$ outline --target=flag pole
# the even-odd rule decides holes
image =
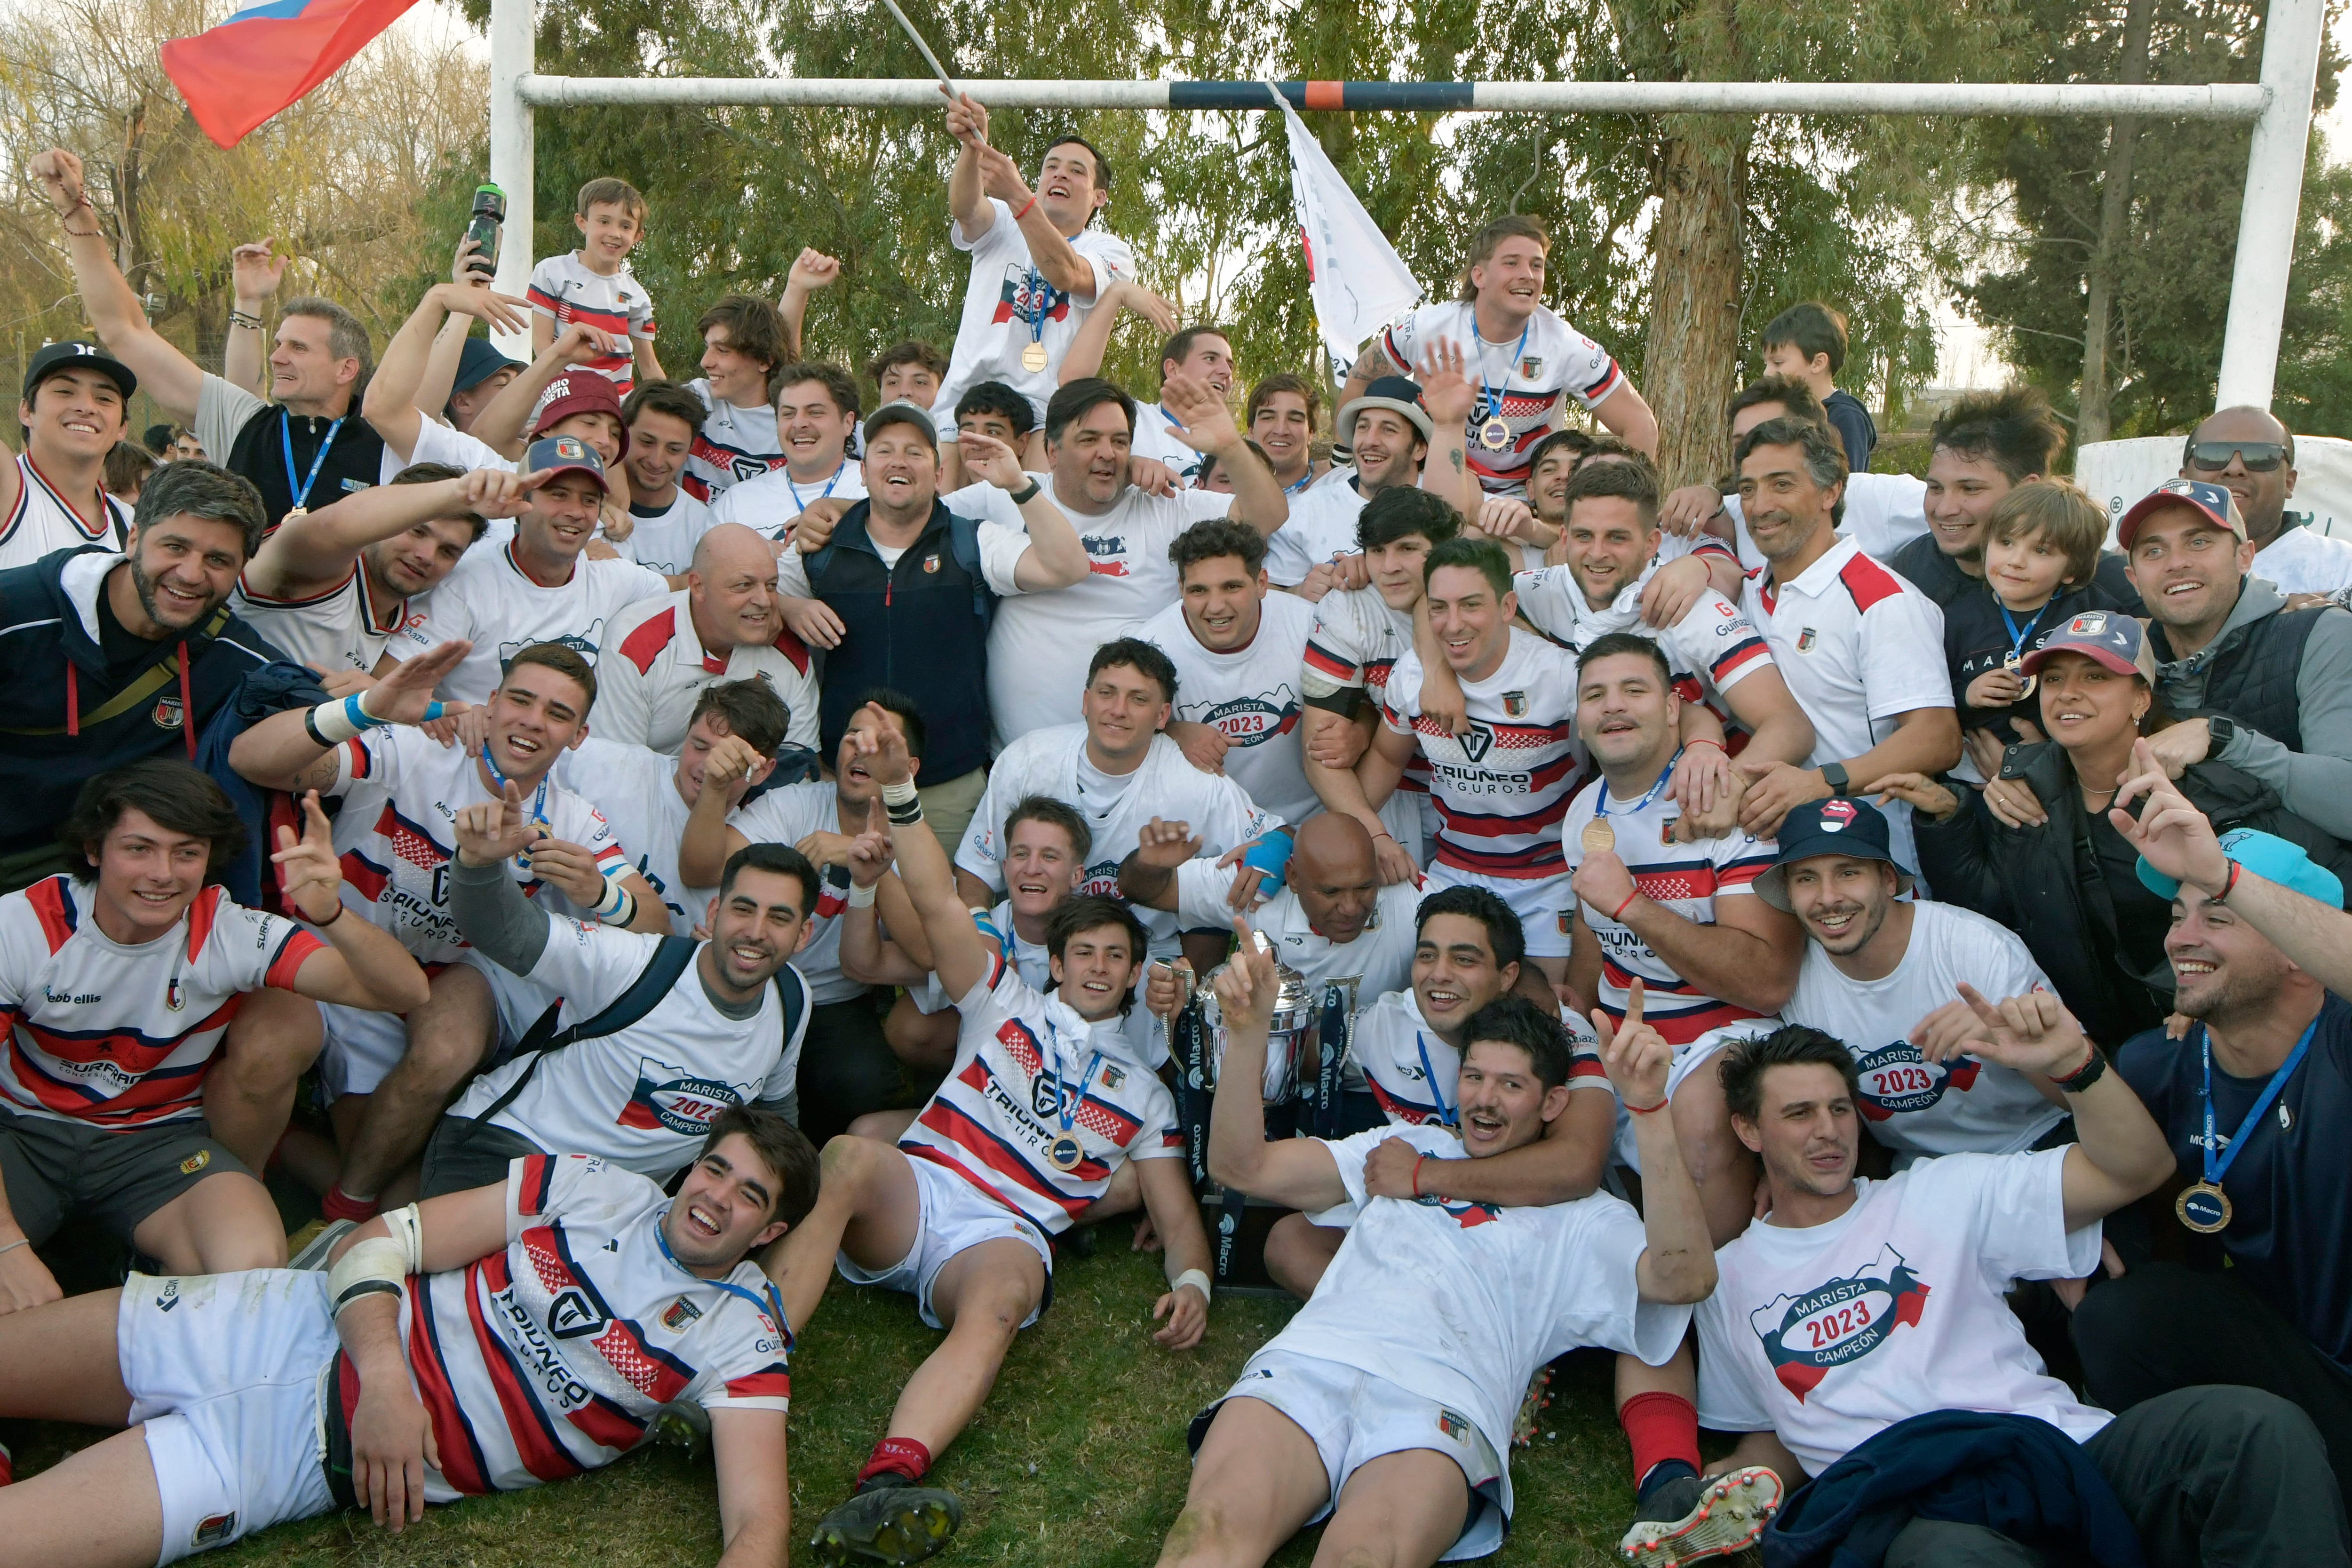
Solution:
[[[947,70],[908,17],[896,0],[882,0],[886,6],[913,43],[947,93],[952,100],[957,90]]]

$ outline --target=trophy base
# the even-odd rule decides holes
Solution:
[[[1247,1198],[1234,1241],[1226,1278],[1217,1280],[1216,1291],[1245,1297],[1293,1299],[1266,1271],[1264,1257],[1267,1236],[1273,1226],[1293,1210],[1253,1197]],[[1211,1242],[1213,1259],[1220,1243],[1220,1228],[1224,1217],[1222,1190],[1211,1184],[1199,1200],[1203,1226]]]

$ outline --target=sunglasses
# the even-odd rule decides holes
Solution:
[[[2193,441],[2189,445],[2187,457],[2190,465],[2203,471],[2217,472],[2228,468],[2233,456],[2239,458],[2249,472],[2269,472],[2277,468],[2285,458],[2287,449],[2283,443],[2260,442]]]

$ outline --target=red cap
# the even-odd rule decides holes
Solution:
[[[543,436],[558,422],[576,414],[609,413],[618,428],[620,446],[614,460],[626,457],[628,447],[628,433],[618,395],[610,380],[593,370],[575,367],[555,377],[541,393],[532,418],[533,432]]]

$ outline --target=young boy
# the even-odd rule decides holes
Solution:
[[[2019,671],[2021,660],[2082,610],[2124,608],[2094,578],[2107,529],[2102,508],[2080,489],[2064,480],[2035,479],[2018,486],[1998,503],[1988,524],[1984,578],[1947,608],[1945,625],[1946,651],[1970,758],[1991,777],[2001,747],[2026,738],[2013,723],[2021,720],[2042,731],[2035,680]]]
[[[1862,402],[1836,386],[1834,379],[1846,356],[1848,342],[1846,316],[1821,302],[1808,301],[1788,308],[1766,325],[1762,336],[1766,374],[1783,375],[1803,382],[1821,402],[1832,428],[1843,439],[1851,473],[1867,472],[1876,439],[1875,425]]]
[[[904,401],[929,411],[932,407],[948,370],[948,360],[935,346],[924,341],[908,339],[896,343],[878,355],[868,368],[868,376],[877,385],[880,402]]]
[[[647,206],[642,195],[625,181],[608,176],[591,180],[579,190],[573,219],[584,240],[580,249],[541,261],[532,270],[528,293],[534,311],[532,335],[534,355],[544,353],[564,325],[576,321],[602,330],[629,348],[589,361],[589,366],[607,377],[624,397],[633,389],[636,374],[654,380],[665,378],[654,349],[656,327],[651,300],[627,267],[627,257],[643,235]]]

